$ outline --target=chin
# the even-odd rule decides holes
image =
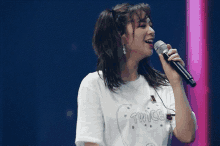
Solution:
[[[153,54],[153,50],[149,50],[145,52],[145,56],[148,57],[149,57]]]
[[[140,56],[139,57],[143,59],[143,58],[150,57],[153,53],[153,49],[150,49],[150,47],[147,51],[145,47],[144,51],[140,52],[134,51],[132,51],[138,54],[138,56],[136,56],[136,57]]]

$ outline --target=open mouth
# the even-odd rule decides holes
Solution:
[[[144,43],[153,44],[153,42],[148,41],[144,41],[146,42]]]
[[[144,41],[149,44],[153,44],[153,42],[152,42]]]
[[[154,45],[153,46],[153,42],[145,41],[146,44],[147,42],[152,49]]]

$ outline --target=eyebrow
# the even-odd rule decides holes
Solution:
[[[139,22],[146,22],[146,19],[149,17],[141,19],[140,20]],[[152,20],[148,21],[151,22],[151,21]]]

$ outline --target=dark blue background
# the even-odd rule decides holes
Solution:
[[[0,45],[1,49],[0,88],[0,145],[56,145],[75,145],[75,138],[77,114],[77,98],[79,86],[83,78],[90,72],[95,72],[96,66],[97,58],[92,48],[92,38],[95,22],[99,15],[104,9],[112,7],[119,3],[127,2],[136,4],[144,2],[150,4],[152,12],[152,20],[156,34],[155,41],[162,40],[166,43],[171,44],[173,48],[177,48],[181,57],[186,63],[185,52],[186,44],[185,40],[186,36],[186,9],[185,0],[154,0],[142,1],[138,0],[134,1],[87,1],[70,1],[65,0],[55,1],[50,0],[40,1],[17,0],[11,1],[1,1],[1,40]],[[210,119],[211,123],[211,139],[212,145],[218,145],[219,140],[220,130],[217,123],[220,123],[218,111],[220,110],[218,105],[219,99],[219,68],[217,62],[219,62],[219,32],[219,3],[213,0],[209,0],[208,27],[210,65],[210,107],[211,115]],[[158,56],[154,50],[151,60],[152,65],[157,69],[163,72]],[[173,144],[183,145],[174,136]]]

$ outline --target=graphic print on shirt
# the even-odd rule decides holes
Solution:
[[[149,106],[145,107],[141,105],[124,104],[120,106],[119,107],[116,114],[118,127],[124,146],[157,146],[156,141],[158,141],[158,139],[162,140],[164,135],[163,132],[165,128],[165,121],[166,123],[165,113],[161,110],[161,106],[158,106],[158,104],[150,104]]]

